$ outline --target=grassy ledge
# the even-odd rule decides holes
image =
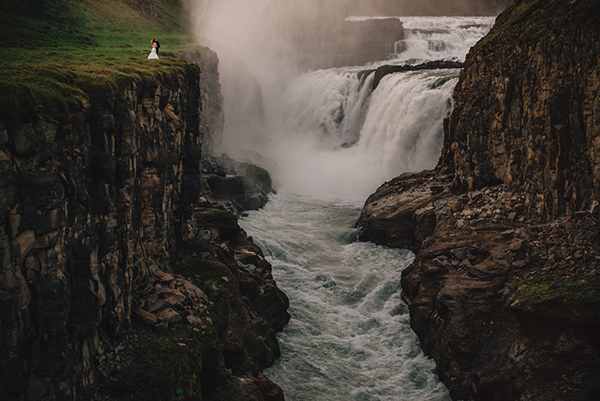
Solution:
[[[173,79],[184,73],[189,66],[174,54],[198,48],[196,40],[188,34],[189,28],[183,11],[178,0],[80,0],[5,0],[3,10],[0,14],[0,70],[0,121],[8,124],[26,122],[27,117],[36,113],[54,117],[59,116],[67,112],[85,109],[97,98],[109,95],[116,89],[134,81],[154,82],[158,80]],[[148,60],[151,38],[157,38],[161,43],[160,60]]]

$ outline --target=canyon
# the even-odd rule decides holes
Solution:
[[[103,400],[126,399],[283,401],[284,391],[262,372],[282,356],[278,336],[290,320],[289,300],[273,279],[272,254],[262,250],[240,226],[237,218],[263,207],[275,193],[269,172],[258,166],[211,154],[219,148],[224,120],[217,53],[205,48],[164,56],[185,60],[166,64],[159,76],[129,75],[115,88],[101,88],[90,97],[90,104],[58,114],[37,105],[20,119],[0,120],[0,398],[8,400]],[[410,311],[410,323],[424,352],[435,361],[437,374],[454,400],[592,400],[600,394],[600,282],[597,275],[600,262],[600,96],[600,15],[594,0],[517,0],[496,19],[495,27],[472,49],[464,62],[444,61],[414,65],[382,65],[357,72],[357,85],[372,75],[371,92],[396,73],[423,70],[462,70],[430,84],[436,88],[457,78],[451,113],[444,121],[441,155],[435,169],[403,174],[388,181],[369,197],[355,226],[359,240],[414,251],[416,259],[400,273],[399,293]],[[345,46],[355,59],[318,60],[328,67],[355,64],[358,58],[381,59],[401,36],[399,19],[346,22],[331,30],[350,37]],[[160,15],[154,1],[132,2],[154,17]],[[316,287],[335,288],[335,279],[319,272]],[[346,118],[343,107],[338,107],[331,128]],[[339,149],[352,151],[358,140],[342,140]],[[505,2],[491,1],[484,10],[502,10]],[[372,37],[378,23],[384,27],[381,39]],[[331,53],[331,43],[317,46],[322,53]],[[374,318],[366,320],[364,332],[376,326]],[[399,307],[390,308],[388,315],[398,314]]]

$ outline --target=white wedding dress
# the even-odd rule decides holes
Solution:
[[[148,57],[148,59],[159,59],[158,54],[157,56],[156,48],[152,48],[151,52]]]

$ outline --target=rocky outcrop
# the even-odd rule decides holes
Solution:
[[[537,223],[525,217],[526,196],[503,185],[462,193],[452,192],[452,176],[441,176],[432,171],[397,178],[384,185],[367,202],[358,224],[360,238],[374,240],[385,245],[409,247],[418,252],[415,260],[402,274],[403,297],[409,306],[412,327],[419,337],[424,351],[436,360],[439,377],[448,387],[453,400],[521,400],[532,399],[555,400],[588,400],[600,394],[600,352],[596,339],[600,333],[600,281],[597,276],[600,263],[599,231],[600,223],[600,207],[544,223]]]
[[[91,398],[99,376],[108,373],[118,364],[126,333],[131,327],[131,297],[152,266],[167,264],[173,237],[182,216],[182,204],[189,204],[200,196],[200,135],[198,129],[198,69],[190,66],[183,77],[175,77],[173,84],[149,86],[139,82],[130,82],[114,97],[91,108],[56,120],[31,115],[32,123],[16,126],[3,126],[2,163],[3,184],[1,213],[4,217],[2,235],[2,385],[0,392],[5,399],[18,399],[23,394],[34,391],[39,399],[56,399]]]
[[[456,106],[446,125],[443,153],[440,164],[447,172],[456,174],[455,185],[469,190],[503,182],[526,193],[526,206],[530,214],[545,219],[589,209],[592,202],[600,198],[600,120],[598,114],[600,100],[597,95],[600,87],[600,34],[598,28],[600,16],[594,1],[578,1],[572,5],[566,1],[558,0],[547,2],[522,0],[517,2],[498,18],[492,30],[470,53],[456,90]]]
[[[287,313],[288,299],[277,287],[271,275],[271,267],[260,250],[238,225],[236,217],[220,205],[206,205],[195,208],[193,216],[196,229],[184,238],[179,238],[177,252],[171,255],[172,274],[155,267],[147,278],[144,288],[133,299],[134,316],[138,323],[131,340],[130,362],[126,363],[117,374],[103,385],[99,395],[113,399],[152,399],[161,393],[161,399],[176,399],[176,395],[203,400],[284,400],[282,390],[262,374],[261,370],[271,365],[280,353],[274,330],[281,331],[291,316]],[[150,368],[145,360],[152,354],[156,354]],[[173,368],[173,362],[186,364],[186,368]],[[148,383],[140,389],[139,382]],[[164,342],[173,347],[165,347]]]
[[[8,400],[92,399],[99,382],[111,377],[111,373],[128,365],[127,355],[145,347],[130,338],[132,326],[137,336],[166,348],[151,348],[153,355],[163,355],[174,336],[179,331],[201,334],[195,340],[203,351],[190,361],[190,380],[184,384],[168,382],[163,390],[180,397],[218,399],[215,394],[231,394],[230,399],[282,399],[281,391],[259,372],[279,353],[273,332],[287,322],[287,298],[277,289],[259,249],[247,240],[230,213],[202,200],[200,100],[200,71],[196,65],[179,63],[173,68],[166,67],[160,79],[129,79],[117,90],[98,88],[89,108],[58,116],[31,115],[26,124],[0,123],[0,226],[0,399]],[[145,327],[156,318],[155,331],[169,334],[164,339],[153,337],[156,333]],[[176,270],[185,259],[194,265],[185,270]],[[177,369],[178,360],[167,359],[168,369]],[[152,365],[143,367],[146,375],[152,376]]]
[[[432,202],[444,198],[443,189],[440,181],[431,170],[416,174],[405,174],[384,184],[372,195],[367,200],[357,223],[359,241],[369,241],[393,247],[411,249],[417,251],[420,247],[423,240],[431,235],[435,227],[436,219]]]
[[[261,209],[267,202],[269,194],[274,193],[270,174],[264,169],[253,164],[238,162],[224,154],[219,157],[205,155],[202,161],[203,183],[203,194],[208,198],[222,204],[234,214],[239,215],[244,211]]]
[[[387,75],[399,72],[424,70],[441,69],[445,69],[462,68],[463,63],[454,61],[431,61],[426,63],[414,65],[384,65],[375,69],[359,71],[358,78],[361,80],[374,72],[375,74],[371,86],[371,90],[374,91],[377,87],[382,79]]]
[[[590,400],[600,396],[599,377],[600,299],[598,228],[600,223],[597,146],[600,130],[598,111],[599,33],[600,16],[593,1],[517,1],[499,17],[493,30],[470,52],[456,90],[456,107],[445,125],[444,151],[435,171],[400,177],[385,184],[368,200],[357,224],[360,238],[392,246],[405,246],[417,251],[416,259],[402,274],[403,296],[410,308],[411,322],[425,352],[436,360],[438,374],[449,388],[452,399],[497,400]]]

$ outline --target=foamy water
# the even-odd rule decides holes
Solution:
[[[290,311],[292,318],[278,338],[283,355],[264,373],[282,387],[287,401],[409,400],[414,401],[449,401],[448,390],[435,376],[435,363],[423,355],[416,336],[410,327],[408,311],[400,296],[400,273],[414,259],[412,252],[357,242],[353,224],[360,213],[361,203],[321,196],[317,197],[283,193],[273,197],[263,210],[252,212],[241,220],[241,224],[263,250],[273,267],[273,274],[278,285],[290,298]]]
[[[283,355],[264,373],[281,386],[288,401],[399,401],[449,401],[448,391],[437,378],[434,362],[424,355],[410,326],[407,308],[400,296],[400,272],[412,262],[411,252],[357,242],[353,226],[368,195],[385,181],[405,172],[433,168],[439,157],[443,136],[442,125],[453,106],[452,93],[459,76],[459,69],[404,72],[385,76],[375,91],[371,90],[372,75],[359,80],[359,71],[387,64],[416,64],[433,60],[464,60],[469,48],[491,28],[494,18],[401,17],[406,35],[389,59],[363,66],[314,71],[292,77],[286,65],[285,48],[274,40],[272,49],[259,48],[271,37],[266,29],[269,19],[260,17],[274,8],[254,7],[254,3],[265,6],[268,0],[207,1],[205,5],[207,34],[225,52],[231,52],[221,59],[225,64],[234,58],[246,65],[242,75],[240,67],[226,64],[221,70],[226,99],[226,130],[222,150],[239,159],[248,159],[269,169],[279,191],[262,210],[251,212],[239,222],[264,251],[273,268],[273,273],[278,285],[290,298],[291,321],[278,336]],[[236,13],[231,15],[225,5],[236,4]]]

